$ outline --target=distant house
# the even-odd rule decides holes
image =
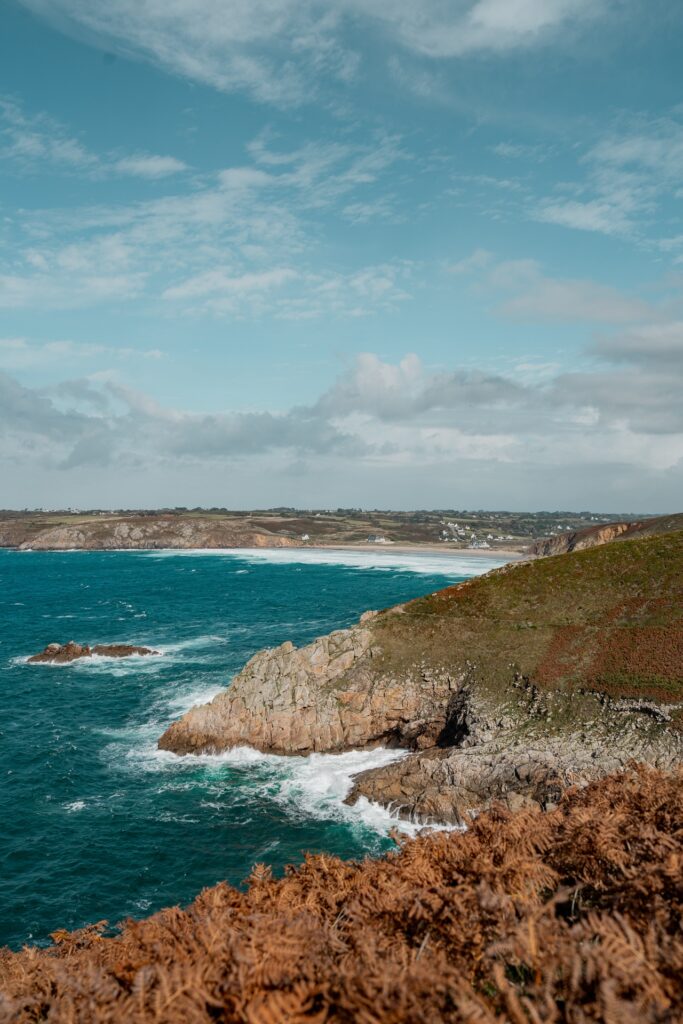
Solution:
[[[304,542],[306,542],[310,540],[309,534],[306,533],[301,536],[301,540]]]
[[[393,543],[392,541],[388,540],[382,535],[369,535],[367,538],[367,543],[374,544],[382,544]]]

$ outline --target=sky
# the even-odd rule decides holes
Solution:
[[[670,0],[311,0],[4,0],[0,6],[0,507],[158,507],[163,506],[562,509],[653,513],[683,509],[683,7]]]

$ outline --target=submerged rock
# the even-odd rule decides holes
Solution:
[[[133,646],[124,644],[98,645],[91,647],[87,645],[82,645],[70,640],[67,644],[49,643],[43,651],[29,658],[27,663],[67,663],[78,659],[99,656],[121,658],[137,655],[141,656],[158,655],[158,651],[142,646]]]

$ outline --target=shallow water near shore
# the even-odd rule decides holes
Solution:
[[[386,607],[496,566],[500,561],[446,555],[386,557],[384,553],[306,553],[288,552],[0,552],[0,822],[0,944],[44,943],[54,928],[75,928],[96,920],[144,916],[164,906],[190,901],[203,887],[224,879],[239,885],[255,862],[266,862],[277,873],[310,849],[356,858],[390,849],[389,829],[396,823],[388,812],[363,802],[352,809],[342,803],[354,773],[403,755],[383,750],[284,759],[241,748],[220,756],[179,758],[155,749],[163,729],[188,708],[213,697],[256,650],[289,640],[301,645],[330,630],[352,624],[365,609]],[[26,658],[52,641],[93,643],[122,642],[152,646],[160,657],[118,659],[96,658],[58,666],[26,664]]]

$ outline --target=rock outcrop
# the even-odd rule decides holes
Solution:
[[[248,745],[262,751],[284,754],[306,754],[316,751],[335,751],[379,745],[400,746],[430,745],[444,728],[448,698],[456,682],[448,673],[425,672],[408,678],[378,671],[376,663],[382,652],[366,622],[351,629],[336,631],[298,650],[291,642],[255,655],[235,678],[231,686],[208,704],[193,708],[167,730],[159,741],[159,747],[180,754],[222,751],[234,746]]]
[[[551,537],[537,540],[529,548],[527,553],[533,556],[549,556],[582,550],[609,543],[616,540],[628,540],[663,534],[673,531],[683,529],[683,514],[674,514],[639,520],[618,522],[594,526],[575,531],[571,531]]]
[[[566,786],[583,785],[624,768],[634,760],[667,770],[683,761],[683,734],[665,727],[671,720],[671,710],[636,701],[614,701],[597,693],[543,694],[521,680],[512,686],[502,715],[469,731],[467,722],[480,714],[475,695],[464,689],[459,696],[459,714],[463,727],[463,741],[447,749],[433,748],[358,775],[346,802],[353,804],[361,797],[389,807],[401,817],[424,823],[444,822],[462,824],[471,821],[472,814],[496,800],[513,811],[532,804],[546,807],[555,803]]]
[[[87,646],[70,641],[65,644],[51,643],[41,652],[28,658],[28,663],[66,663],[81,659],[95,656],[117,658],[123,658],[135,655],[141,656],[158,655],[159,652],[143,646],[135,646],[120,644]]]

